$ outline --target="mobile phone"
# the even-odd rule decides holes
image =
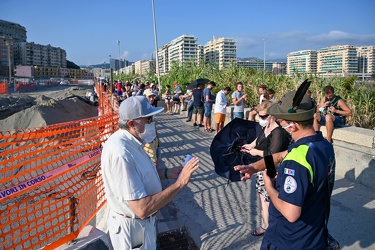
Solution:
[[[188,156],[187,154],[183,165],[183,168],[187,163],[189,161],[193,158],[193,156],[188,154]],[[178,179],[180,175],[179,173],[178,177]]]
[[[273,159],[272,155],[268,155],[264,157],[265,165],[266,163],[267,174],[271,179],[275,177],[276,173],[276,169]]]
[[[183,165],[184,167],[191,158],[192,160],[192,155],[188,155],[190,154],[186,155],[186,157]]]

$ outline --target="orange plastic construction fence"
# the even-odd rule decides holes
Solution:
[[[100,171],[100,160],[102,143],[117,129],[118,117],[116,113],[112,112],[98,117],[32,129],[0,132],[0,249],[53,249],[75,238],[105,203],[104,189]]]
[[[37,84],[33,82],[29,83],[18,82],[16,83],[15,84],[15,91],[29,91],[36,90],[37,88]]]
[[[8,84],[6,83],[0,82],[0,94],[4,94],[8,93]]]

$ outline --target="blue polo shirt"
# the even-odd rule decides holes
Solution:
[[[328,141],[323,138],[320,131],[316,135],[303,138],[289,146],[287,155],[278,168],[278,174],[275,187],[279,192],[278,198],[286,202],[293,204],[302,208],[300,216],[296,222],[290,223],[275,207],[271,200],[269,210],[269,226],[266,231],[262,244],[262,250],[267,244],[275,246],[279,249],[323,249],[326,243],[325,218],[325,199],[329,192],[326,184],[325,184],[328,172],[335,167],[335,157],[333,147]],[[307,144],[310,142],[314,144],[316,148],[310,148]],[[320,154],[317,150],[321,150]]]
[[[207,105],[211,105],[212,107],[213,103],[214,102],[208,102],[207,103],[206,98],[208,95],[210,100],[215,100],[215,96],[212,94],[210,89],[209,88],[205,88],[203,91],[204,104]]]

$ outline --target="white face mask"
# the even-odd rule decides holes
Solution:
[[[292,132],[293,131],[288,131],[287,128],[294,126],[296,125],[293,123],[292,123],[287,126],[281,128],[285,129],[290,135]]]
[[[263,127],[265,127],[269,125],[269,121],[267,119],[263,120],[264,119],[259,119],[259,125]]]
[[[156,133],[155,122],[151,122],[150,124],[145,124],[144,132],[143,133],[139,133],[139,137],[147,143],[148,143],[152,142],[155,138],[156,137]]]

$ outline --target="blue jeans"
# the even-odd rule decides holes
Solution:
[[[335,129],[337,127],[343,127],[345,124],[345,122],[343,118],[339,116],[337,116],[335,115],[334,125]],[[321,114],[321,116],[320,125],[326,126],[324,125],[326,125],[326,116]]]
[[[188,109],[187,107],[188,114],[188,118],[191,119],[192,119],[192,115],[194,107],[193,104],[193,100],[190,100],[188,103]]]
[[[244,112],[233,112],[233,119],[237,118],[244,119]]]
[[[206,117],[211,117],[212,109],[213,105],[211,104],[206,104],[205,102],[204,107],[205,110],[204,115]]]

